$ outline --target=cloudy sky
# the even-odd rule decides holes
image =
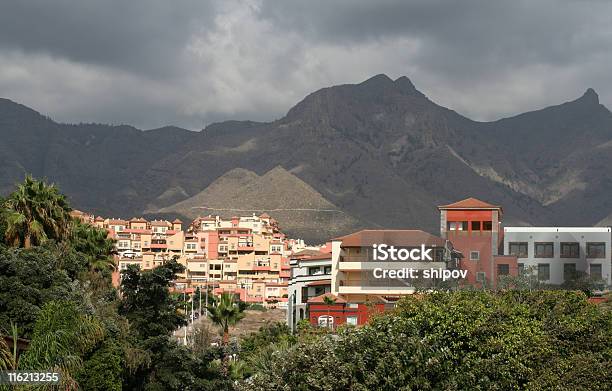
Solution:
[[[512,1],[468,0],[457,1],[417,0],[411,1],[313,0],[303,1],[163,0],[3,0],[0,4],[0,95],[31,107],[61,122],[127,123],[146,129],[172,124],[196,130],[211,122],[229,119],[273,120],[284,115],[288,109],[310,92],[330,85],[359,82],[383,72],[392,78],[407,75],[419,89],[435,101],[474,119],[488,120],[574,99],[591,86],[599,93],[601,102],[612,108],[612,2],[603,0]]]

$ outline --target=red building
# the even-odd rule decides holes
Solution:
[[[314,297],[308,300],[309,319],[312,326],[328,327],[334,329],[341,325],[347,324],[355,326],[365,324],[372,315],[385,311],[385,304],[380,303],[368,305],[369,304],[350,304],[342,298],[329,293],[326,293],[319,296]],[[334,303],[332,304],[325,304],[326,297]]]
[[[501,227],[503,212],[502,208],[474,198],[470,198],[447,205],[439,206],[440,214],[440,229],[441,237],[447,239],[453,243],[454,248],[462,252],[463,258],[460,262],[460,268],[468,271],[466,283],[479,285],[487,284],[491,287],[495,287],[497,278],[502,275],[517,275],[518,271],[517,258],[512,256],[499,256],[503,238],[503,231]]]

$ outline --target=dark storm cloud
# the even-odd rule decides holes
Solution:
[[[156,127],[171,123],[195,129],[210,121],[230,118],[264,120],[278,118],[305,95],[321,87],[336,84],[358,82],[381,72],[394,78],[406,74],[430,99],[477,119],[490,119],[573,99],[589,87],[597,89],[604,104],[612,98],[612,78],[609,69],[612,58],[612,1],[438,1],[289,0],[267,1],[252,0],[108,1],[78,0],[5,1],[0,4],[0,95],[22,102],[63,121],[127,122],[142,127]]]
[[[20,0],[16,1],[6,0],[0,7],[0,47],[19,49],[29,52],[41,52],[79,62],[115,67],[143,73],[151,71],[163,73],[174,71],[172,63],[176,61],[190,38],[200,27],[210,25],[214,16],[214,8],[208,0],[182,0],[178,1],[156,0]]]
[[[480,74],[485,66],[514,66],[549,63],[558,66],[578,62],[582,59],[612,50],[612,3],[604,1],[534,1],[530,0],[496,1],[467,0],[457,1],[424,0],[410,1],[377,1],[343,0],[336,1],[312,0],[307,2],[299,1],[285,1],[265,2],[260,12],[261,17],[269,20],[283,30],[299,31],[312,42],[325,41],[341,45],[356,45],[368,41],[381,41],[401,37],[410,37],[421,42],[419,53],[413,60],[421,66],[446,72],[453,78],[460,72]]]

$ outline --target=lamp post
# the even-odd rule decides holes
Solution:
[[[208,303],[208,294],[209,296],[208,287],[208,275],[206,278],[206,285],[205,300],[205,304],[207,307]],[[208,318],[208,311],[206,306],[205,311],[205,317]]]
[[[184,288],[183,292],[183,296],[185,308],[185,313],[187,313],[186,293],[186,288]],[[184,328],[184,344],[186,347],[187,343],[187,325],[185,325]]]
[[[198,291],[199,305],[199,314],[198,318],[201,318],[202,307],[201,294],[201,287],[198,287]]]

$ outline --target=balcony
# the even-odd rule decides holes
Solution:
[[[427,261],[423,262],[397,261],[385,261],[387,262],[369,261],[362,262],[356,261],[344,261],[338,263],[338,271],[369,271],[377,268],[388,269],[392,269],[411,268],[415,269],[446,268],[446,264],[443,262]]]
[[[401,295],[412,294],[416,292],[415,287],[379,287],[365,286],[356,285],[352,286],[341,286],[337,289],[339,294],[363,294],[386,295]]]

